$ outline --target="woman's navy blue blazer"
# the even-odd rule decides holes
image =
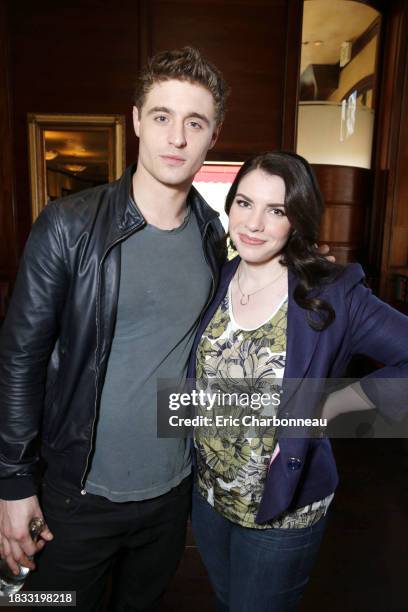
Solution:
[[[406,398],[395,393],[395,385],[389,383],[388,378],[408,379],[408,317],[395,310],[377,298],[364,283],[364,272],[359,264],[349,264],[335,281],[325,286],[320,293],[320,297],[328,301],[334,307],[336,315],[334,322],[324,331],[314,331],[307,322],[307,312],[297,305],[293,298],[293,292],[297,282],[296,277],[289,272],[286,361],[283,383],[283,402],[289,400],[285,395],[285,380],[341,378],[352,355],[365,354],[385,366],[361,379],[360,384],[368,397],[384,415],[399,421],[407,411]],[[338,483],[338,475],[330,443],[327,438],[303,438],[279,437],[280,452],[270,466],[256,521],[262,523],[277,516],[286,510],[301,507],[325,497],[334,491]],[[225,295],[240,260],[238,256],[223,266],[217,291],[211,303],[202,317],[193,346],[188,371],[188,378],[195,379],[197,346],[203,333]],[[286,396],[294,392],[294,385],[290,384]]]

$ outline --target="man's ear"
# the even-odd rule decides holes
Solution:
[[[135,106],[133,106],[133,110],[132,112],[133,116],[133,120],[134,130],[137,137],[139,137],[140,127],[140,114],[139,109]]]
[[[219,134],[221,130],[222,124],[218,124],[214,130],[209,148],[209,150],[213,148],[216,143],[219,136]]]

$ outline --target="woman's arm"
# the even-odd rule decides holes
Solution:
[[[351,355],[366,355],[383,364],[382,368],[361,379],[360,386],[351,388],[349,399],[353,410],[366,410],[374,406],[386,416],[399,420],[407,413],[408,381],[408,317],[398,311],[376,297],[364,283],[364,279],[358,273],[359,266],[351,266],[350,274],[345,274],[344,297],[348,311],[348,341]],[[335,412],[338,408],[342,413],[350,411],[347,403],[340,395],[329,400],[325,411]]]
[[[363,391],[359,382],[357,382],[330,394],[326,399],[323,405],[320,418],[325,419],[329,422],[339,415],[357,411],[363,411],[375,409],[375,406]]]
[[[408,381],[408,317],[396,310],[373,295],[370,289],[360,283],[350,291],[350,329],[352,354],[364,354],[383,364],[382,368],[361,379],[362,390],[379,411],[386,415],[399,420],[407,413]]]

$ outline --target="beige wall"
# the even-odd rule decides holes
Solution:
[[[341,118],[341,106],[334,103],[320,102],[322,103],[304,102],[299,105],[298,120],[298,129],[297,152],[313,164],[323,164],[370,168],[373,130],[373,111],[366,108],[360,108],[356,109],[354,128],[353,133],[348,136],[344,134],[342,140],[340,136],[342,131]]]
[[[378,37],[376,35],[362,50],[358,55],[341,70],[338,89],[330,96],[329,100],[332,101],[337,102],[341,101],[344,95],[357,83],[362,79],[367,76],[374,73],[375,69],[375,65],[377,44]],[[371,96],[367,99],[371,101]]]

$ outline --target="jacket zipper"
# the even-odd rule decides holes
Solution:
[[[205,239],[208,228],[211,224],[211,219],[205,224],[202,236],[202,247],[204,255],[205,260],[211,272],[211,280],[212,284],[210,293],[206,303],[202,310],[199,321],[199,325],[201,321],[205,311],[212,300],[214,296],[215,290],[215,281],[213,268],[208,260],[206,251],[205,246]]]
[[[97,360],[99,345],[100,334],[99,331],[99,320],[100,298],[99,294],[102,266],[108,254],[112,248],[124,240],[143,226],[145,222],[141,222],[114,242],[109,245],[104,254],[100,262],[98,270],[97,300],[96,313],[96,321],[97,339],[95,353],[96,372],[95,383],[95,397],[94,412],[89,449],[87,457],[84,471],[81,478],[81,494],[85,495],[86,491],[83,487],[88,468],[90,456],[93,449],[93,438],[97,412],[98,394],[99,370]],[[205,245],[205,238],[208,228],[211,223],[211,219],[205,224],[202,236],[202,246],[205,260],[211,271],[212,283],[211,291],[207,302],[202,310],[200,321],[207,307],[211,301],[214,295],[215,283],[213,268],[208,260]]]
[[[111,250],[118,244],[123,241],[143,226],[145,222],[141,222],[130,231],[124,234],[119,238],[108,246],[100,261],[98,269],[97,299],[96,310],[96,329],[97,337],[95,353],[95,365],[96,369],[95,384],[95,396],[94,413],[91,432],[90,444],[84,471],[81,478],[81,494],[85,495],[84,483],[87,472],[88,471],[89,459],[93,449],[93,441],[94,431],[97,413],[98,393],[99,374],[98,355],[100,335],[99,328],[100,319],[99,315],[100,307],[100,288],[102,268],[104,261]]]

